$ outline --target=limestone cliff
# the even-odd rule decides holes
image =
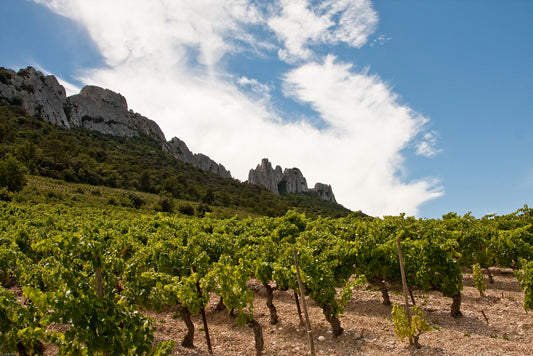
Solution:
[[[66,98],[65,111],[71,126],[82,127],[106,134],[125,137],[146,136],[154,139],[158,141],[165,141],[165,136],[157,124],[153,121],[143,116],[128,109],[126,99],[121,95],[109,90],[94,86],[86,86],[77,94]]]
[[[322,199],[331,202],[336,202],[331,186],[326,184],[318,183],[311,189],[308,188],[306,179],[298,168],[292,168],[283,170],[279,165],[274,169],[268,159],[264,158],[256,168],[249,171],[248,182],[252,184],[258,184],[277,194],[296,193],[310,193],[315,194]]]
[[[30,66],[17,72],[4,68],[0,68],[0,102],[4,100],[12,104],[19,105],[29,114],[42,119],[56,125],[67,128],[72,127],[64,111],[64,106],[66,99],[66,93],[64,87],[62,87],[54,76],[45,76]]]
[[[331,185],[327,184],[320,183],[316,183],[314,188],[310,190],[315,193],[323,200],[336,203],[336,201]]]
[[[86,86],[78,94],[67,97],[65,89],[53,75],[47,76],[31,67],[21,69],[17,72],[0,67],[0,103],[5,102],[20,106],[29,114],[64,128],[82,127],[105,134],[124,137],[134,137],[143,136],[151,138],[161,143],[164,150],[172,154],[177,158],[201,169],[219,174],[224,177],[231,177],[230,172],[207,156],[190,152],[185,143],[176,137],[167,143],[163,133],[157,123],[143,116],[128,109],[127,101],[123,96],[108,89],[104,89],[96,86]]]
[[[278,185],[283,178],[283,174],[282,170],[280,166],[278,166],[274,169],[268,159],[262,159],[261,164],[257,166],[255,170],[253,169],[249,170],[248,182],[252,184],[262,185],[269,190],[277,194],[280,194]]]

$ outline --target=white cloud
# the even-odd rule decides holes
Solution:
[[[237,81],[237,82],[241,87],[249,89],[252,92],[256,94],[261,97],[269,97],[269,94],[272,89],[271,87],[265,84],[259,82],[255,79],[253,78],[251,79],[245,76],[241,76]]]
[[[327,0],[314,5],[308,0],[280,0],[277,14],[268,20],[268,24],[284,44],[285,48],[279,50],[279,56],[283,61],[295,62],[301,59],[312,59],[313,53],[309,46],[314,45],[343,43],[356,48],[363,46],[368,40],[368,36],[374,32],[379,18],[368,0]]]
[[[380,34],[377,38],[373,39],[371,43],[370,44],[371,47],[375,46],[377,44],[381,46],[382,46],[387,42],[391,40],[391,37],[388,37],[382,34]]]
[[[416,146],[416,154],[421,155],[427,157],[432,157],[443,150],[436,148],[438,138],[438,132],[434,131],[424,133],[423,140],[418,142]]]
[[[250,41],[249,36],[242,32],[242,25],[259,23],[261,19],[257,10],[245,0],[204,0],[182,1],[155,0],[151,1],[137,0],[33,0],[48,7],[55,12],[80,22],[85,25],[101,51],[108,65],[117,66],[129,60],[152,57],[153,62],[170,65],[189,60],[188,53],[191,48],[198,52],[198,56],[192,59],[204,65],[210,66],[217,62],[224,54],[236,47],[231,44]]]
[[[309,63],[298,68],[289,73],[286,78],[286,91],[299,100],[310,104],[331,127],[320,136],[323,141],[318,149],[323,155],[317,160],[318,164],[309,168],[313,178],[326,174],[328,183],[332,184],[338,194],[343,197],[350,197],[350,206],[364,205],[370,211],[376,213],[389,213],[403,211],[410,213],[416,212],[416,206],[429,199],[442,195],[442,188],[436,185],[434,181],[422,180],[406,184],[397,177],[402,168],[403,159],[400,153],[422,130],[427,120],[409,108],[398,103],[398,97],[376,76],[370,76],[366,72],[358,73],[352,70],[351,65],[336,61],[335,57],[329,55],[323,63]]]
[[[318,181],[332,184],[337,200],[349,208],[375,215],[405,213],[416,214],[419,204],[443,194],[437,182],[427,179],[408,182],[401,175],[404,160],[400,152],[422,134],[427,119],[400,103],[396,94],[377,76],[355,71],[351,65],[340,61],[332,56],[295,67],[282,78],[286,96],[312,107],[326,124],[326,129],[320,130],[305,120],[291,121],[279,116],[270,99],[272,87],[244,75],[225,72],[221,61],[225,54],[257,48],[269,48],[249,26],[256,26],[264,30],[271,28],[282,41],[287,55],[302,58],[313,58],[310,46],[322,43],[343,43],[356,47],[363,46],[376,23],[377,16],[368,1],[323,1],[320,5],[310,6],[308,0],[281,1],[281,14],[269,19],[266,14],[273,13],[259,10],[245,0],[197,0],[193,1],[143,0],[34,0],[65,16],[72,18],[87,28],[106,61],[106,67],[87,70],[80,78],[83,82],[109,88],[124,95],[132,109],[156,121],[169,138],[176,136],[184,140],[193,152],[201,152],[226,166],[237,179],[246,180],[250,168],[254,168],[264,156],[284,167],[299,167],[311,185]]]

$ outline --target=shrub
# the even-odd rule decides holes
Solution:
[[[11,201],[11,194],[10,196],[9,192],[6,187],[2,187],[1,189],[0,187],[0,201],[4,201],[8,202]]]
[[[212,211],[212,209],[206,204],[200,204],[197,208],[197,215],[200,217],[204,217],[205,215],[205,213],[211,213]]]
[[[186,215],[193,216],[195,211],[193,206],[187,203],[186,204],[180,205],[179,209],[178,209],[180,213]]]
[[[169,198],[165,196],[162,196],[160,199],[156,210],[158,210],[163,212],[167,212],[169,213],[173,211],[174,207],[173,201]]]
[[[14,192],[22,190],[22,189],[26,183],[25,174],[26,170],[24,166],[14,157],[10,154],[6,154],[6,158],[0,161],[0,187],[6,187],[10,191]]]
[[[145,201],[141,196],[131,193],[127,195],[130,201],[132,206],[137,209],[140,209],[141,206],[145,204]]]

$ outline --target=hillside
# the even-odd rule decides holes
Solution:
[[[227,216],[231,211],[240,215],[257,215],[280,216],[291,208],[313,217],[318,215],[336,217],[348,215],[350,211],[338,204],[325,201],[312,193],[277,195],[260,186],[240,182],[231,178],[224,178],[218,174],[202,170],[177,159],[172,154],[162,151],[160,142],[147,136],[132,137],[121,137],[108,135],[81,127],[65,129],[30,116],[19,105],[0,105],[0,153],[2,158],[9,154],[23,164],[29,175],[52,178],[62,181],[123,189],[131,191],[130,198],[139,192],[157,194],[159,201],[153,208],[168,211],[177,211],[185,200],[198,207],[201,203],[200,213],[223,207]],[[184,209],[189,213],[195,213],[188,209]]]

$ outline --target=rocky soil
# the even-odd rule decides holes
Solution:
[[[355,291],[341,320],[344,334],[334,339],[320,308],[309,300],[311,324],[317,355],[529,355],[533,354],[533,316],[522,309],[523,295],[511,270],[507,269],[494,269],[494,283],[489,285],[484,297],[475,289],[471,274],[465,273],[462,306],[463,317],[456,319],[449,316],[450,298],[445,298],[438,292],[414,291],[415,301],[423,310],[433,330],[420,336],[421,350],[409,347],[407,340],[402,341],[396,336],[391,316],[391,307],[381,305],[381,292],[366,288]],[[265,347],[263,355],[310,355],[305,329],[300,323],[292,291],[275,291],[274,298],[280,321],[275,325],[269,325],[269,313],[265,303],[265,294],[258,283],[253,312],[263,329]],[[238,327],[226,310],[216,310],[217,297],[213,297],[206,311],[214,356],[255,355],[253,331],[249,326]],[[173,312],[159,313],[146,312],[157,322],[156,340],[160,341],[172,339],[176,341],[175,355],[209,355],[200,317],[194,316],[196,331],[194,342],[196,349],[187,349],[179,346],[186,331],[185,325],[180,318],[173,318]],[[403,297],[398,289],[390,294],[392,302],[402,303]]]

